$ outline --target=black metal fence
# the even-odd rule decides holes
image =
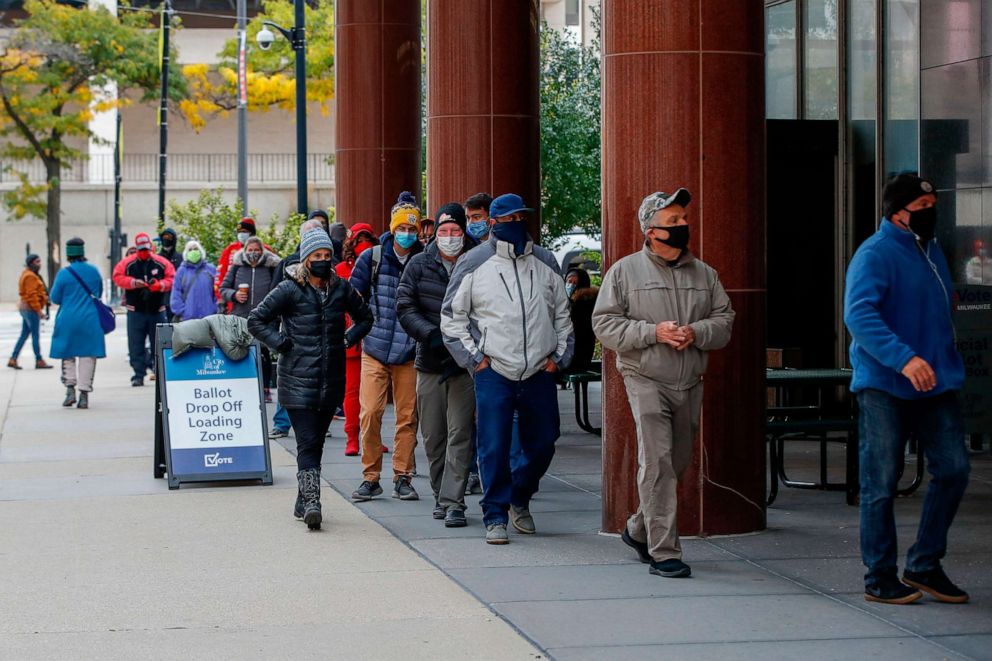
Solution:
[[[167,162],[167,183],[201,183],[205,185],[237,181],[237,154],[169,154]],[[296,154],[249,154],[247,159],[249,183],[296,183]],[[114,168],[113,155],[100,154],[76,161],[62,172],[62,182],[104,184],[113,183]],[[157,154],[125,154],[122,163],[122,179],[123,183],[140,182],[157,182],[158,176],[159,158]],[[46,180],[45,168],[40,161],[12,162],[0,164],[0,184],[19,182],[18,177],[7,168],[20,172],[26,172],[30,182],[42,182]],[[308,183],[330,183],[335,176],[330,154],[313,153],[307,155]]]

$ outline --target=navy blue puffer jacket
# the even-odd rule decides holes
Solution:
[[[399,283],[405,267],[396,256],[392,234],[388,232],[380,237],[382,249],[377,281],[373,288],[372,277],[372,263],[373,249],[365,250],[357,260],[350,279],[352,286],[369,304],[375,318],[373,327],[363,344],[363,351],[385,365],[400,365],[413,361],[416,351],[416,342],[406,332],[398,321],[397,304]],[[424,249],[418,241],[412,247],[406,263]]]

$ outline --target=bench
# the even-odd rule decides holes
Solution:
[[[564,376],[564,381],[572,386],[575,398],[575,410],[576,422],[581,429],[589,433],[602,436],[602,428],[593,426],[589,419],[589,406],[588,387],[589,383],[598,383],[602,381],[602,365],[600,361],[593,361],[590,365],[590,371],[568,374]]]

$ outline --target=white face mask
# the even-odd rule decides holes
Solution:
[[[240,244],[244,245],[249,238],[250,238],[250,234],[247,232],[240,232],[237,234],[237,238]]]
[[[453,257],[461,253],[464,245],[464,236],[451,236],[447,237],[438,237],[435,239],[438,245],[439,250],[446,256]]]

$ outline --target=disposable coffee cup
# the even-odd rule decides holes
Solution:
[[[238,287],[239,291],[244,293],[246,294],[249,292],[250,286],[248,283],[243,283],[238,285]]]

